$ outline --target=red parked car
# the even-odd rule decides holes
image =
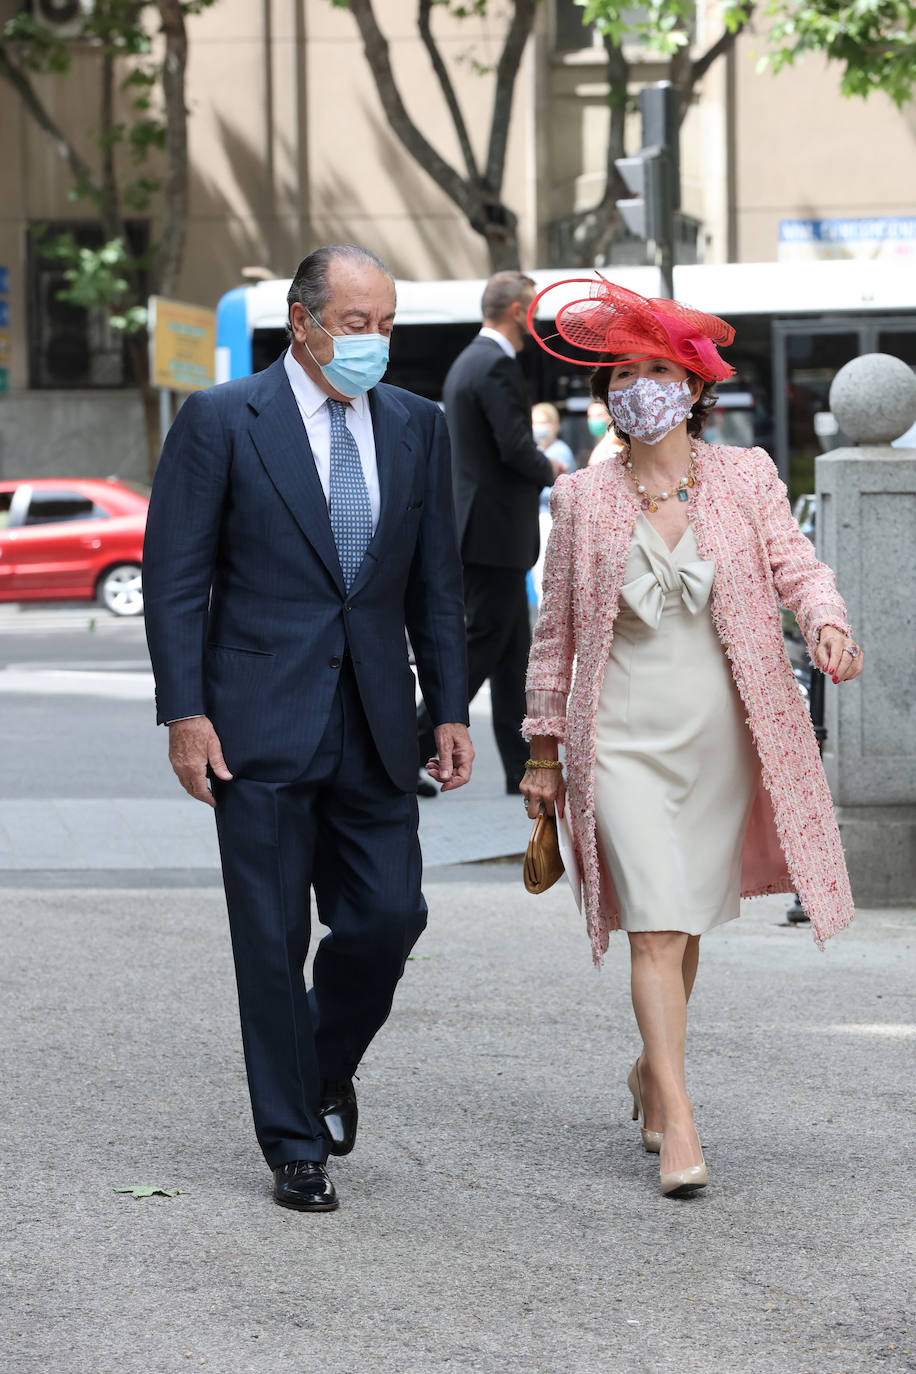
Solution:
[[[0,602],[98,599],[114,614],[128,616],[142,614],[141,559],[148,505],[144,489],[117,480],[45,478],[30,480],[0,481]]]

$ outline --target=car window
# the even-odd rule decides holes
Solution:
[[[14,492],[2,492],[0,495],[0,531],[6,529],[9,523],[11,502]]]
[[[27,526],[69,522],[79,520],[108,518],[108,513],[89,498],[75,491],[33,491],[27,515],[23,523]]]

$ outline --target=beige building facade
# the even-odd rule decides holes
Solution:
[[[486,276],[487,248],[443,191],[411,160],[387,125],[353,16],[325,0],[221,0],[189,23],[188,103],[190,110],[191,207],[180,298],[208,307],[241,281],[246,266],[288,277],[301,257],[319,243],[337,239],[358,240],[382,255],[397,276],[421,280]],[[684,210],[700,223],[697,257],[706,262],[772,262],[780,256],[782,222],[916,218],[916,104],[900,113],[880,94],[867,102],[843,100],[836,73],[816,58],[775,78],[756,69],[766,35],[750,31],[710,70],[684,123],[681,146]],[[70,203],[67,167],[6,82],[0,81],[0,118],[6,155],[0,160],[0,268],[7,268],[8,394],[0,396],[0,473],[113,471],[136,476],[145,468],[139,410],[122,364],[121,346],[99,315],[82,323],[89,363],[54,349],[57,309],[36,260],[29,229],[40,222],[56,225],[86,216],[86,207]],[[520,258],[525,268],[566,265],[548,260],[565,222],[601,198],[609,122],[604,52],[571,0],[543,0],[516,82],[502,198],[518,214]],[[492,68],[504,36],[508,1],[493,0],[487,19],[458,20],[437,8],[433,25],[480,160],[485,154],[492,103]],[[442,156],[460,168],[459,144],[417,29],[413,0],[377,0],[376,9],[408,113]],[[94,120],[96,54],[78,49],[71,77],[37,83],[55,117],[93,157],[86,130]],[[663,79],[664,66],[631,53],[634,82]],[[716,9],[698,15],[698,49],[717,37]],[[20,9],[20,0],[0,0],[0,21]],[[640,144],[635,115],[627,134],[630,149]],[[639,244],[632,243],[627,261],[638,261]]]

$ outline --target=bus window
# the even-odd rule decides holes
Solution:
[[[889,354],[900,359],[916,371],[916,326],[908,330],[882,330],[878,337],[878,351]]]
[[[857,332],[820,332],[814,325],[810,331],[789,335],[786,340],[786,352],[789,455],[789,485],[793,497],[814,490],[814,460],[823,450],[815,426],[817,415],[829,410],[829,389],[837,371],[861,352]]]
[[[259,372],[271,365],[287,348],[289,341],[285,327],[283,328],[259,328],[254,330],[251,343],[252,353],[252,372]]]
[[[437,402],[441,400],[444,379],[453,361],[479,330],[479,324],[449,323],[436,323],[398,324],[396,320],[391,340],[390,361],[385,381]]]

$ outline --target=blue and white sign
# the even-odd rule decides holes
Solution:
[[[782,220],[779,227],[779,260],[856,259],[916,258],[916,216],[891,216],[891,217]]]

